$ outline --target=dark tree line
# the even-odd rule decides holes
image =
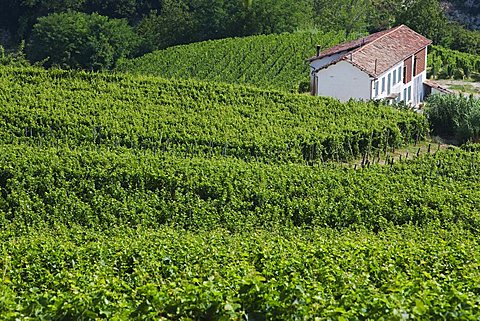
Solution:
[[[211,39],[258,34],[289,32],[301,29],[314,28],[325,30],[344,30],[348,33],[374,32],[403,23],[432,39],[437,44],[475,54],[480,53],[480,32],[470,31],[447,20],[438,0],[265,0],[261,1],[255,0],[0,0],[0,44],[13,46],[25,39],[27,56],[31,61],[44,61],[45,66],[53,66],[97,69],[112,68],[118,58],[134,56],[175,45]]]
[[[95,13],[112,18],[122,18],[128,20],[131,27],[138,27],[140,33],[152,39],[156,37],[154,43],[160,48],[174,44],[230,36],[238,36],[262,33],[292,31],[298,28],[302,28],[311,23],[313,12],[311,0],[269,0],[259,1],[237,0],[1,0],[0,5],[0,28],[8,31],[14,40],[29,39],[33,28],[39,18],[54,13],[76,11],[90,14]]]

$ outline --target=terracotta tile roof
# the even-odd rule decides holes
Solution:
[[[377,39],[384,34],[391,30],[386,30],[384,31],[378,32],[362,38],[340,44],[325,50],[321,52],[319,56],[315,56],[308,59],[308,60],[312,61],[338,53],[345,51],[350,51],[357,48],[361,46],[369,43]]]
[[[364,38],[359,39],[333,47],[321,53],[320,56],[309,58],[312,61],[338,53],[343,53],[341,57],[325,66],[320,69],[322,69],[343,60],[348,62],[375,78],[406,58],[416,53],[433,42],[404,25],[399,26],[385,31],[376,33]]]

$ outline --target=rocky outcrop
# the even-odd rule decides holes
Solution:
[[[464,1],[443,1],[441,2],[446,14],[450,20],[456,21],[464,25],[470,29],[476,30],[480,30],[480,2],[477,0],[468,0]]]

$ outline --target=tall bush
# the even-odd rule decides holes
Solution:
[[[65,68],[83,68],[93,70],[107,69],[113,67],[119,58],[130,56],[136,47],[137,38],[133,30],[128,24],[126,20],[120,19],[112,19],[96,14],[87,14],[76,12],[53,14],[40,18],[34,28],[28,50],[29,58],[34,61],[46,60],[45,65],[49,67],[54,65]]]
[[[480,137],[480,100],[473,97],[466,97],[461,95],[457,96],[453,95],[431,95],[427,101],[428,106],[426,112],[433,134],[445,137],[453,138],[457,139],[459,143],[463,143],[467,141],[478,141]]]

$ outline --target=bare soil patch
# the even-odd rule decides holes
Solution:
[[[472,94],[476,97],[480,98],[480,82],[476,82],[465,80],[443,79],[435,79],[434,81],[447,88],[457,93],[468,95]]]

